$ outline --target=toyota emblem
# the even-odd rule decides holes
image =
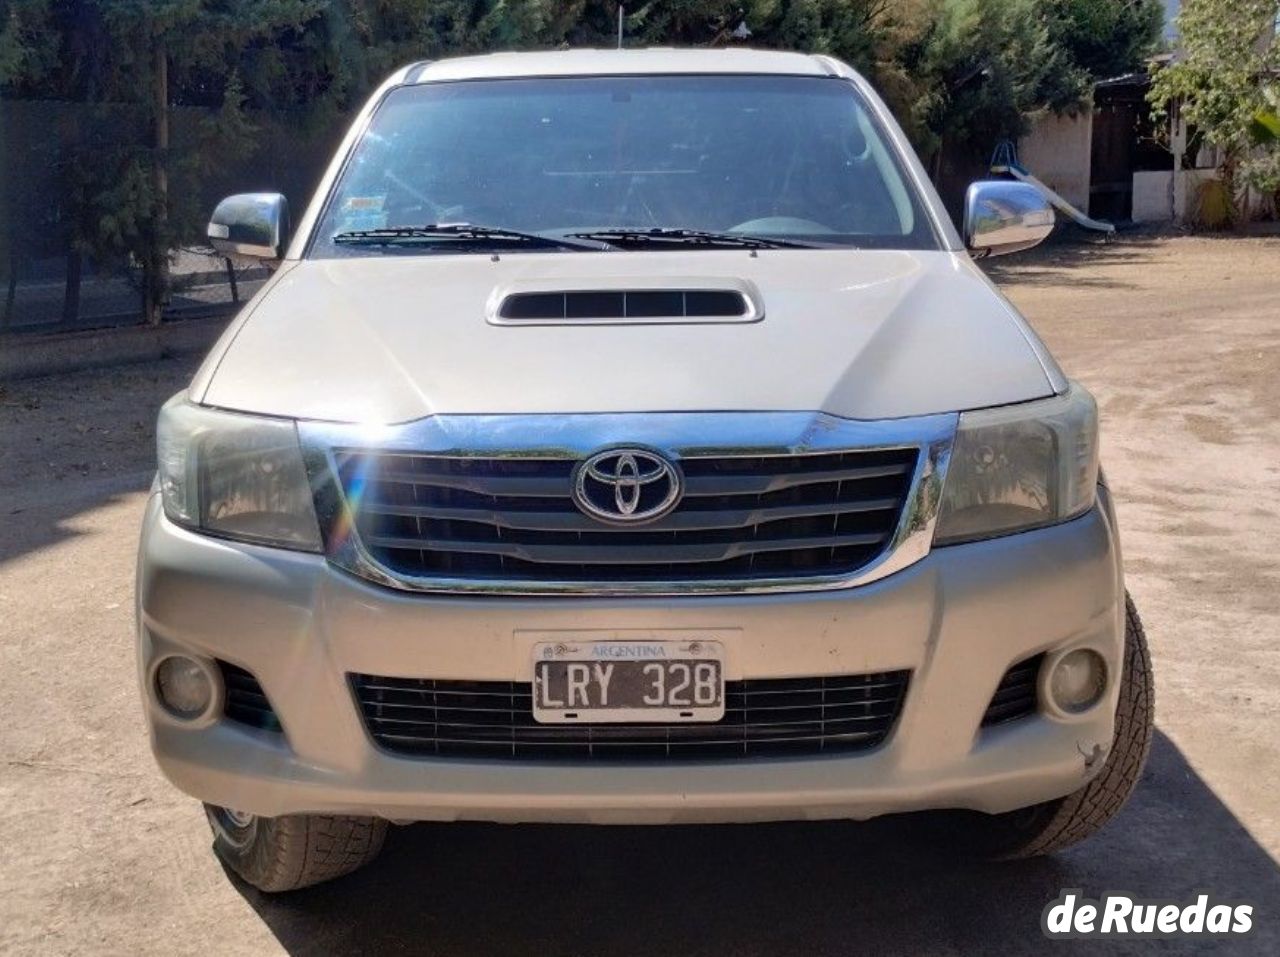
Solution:
[[[619,448],[601,451],[587,459],[578,466],[573,479],[572,496],[577,507],[586,514],[602,522],[613,524],[634,524],[653,521],[667,514],[679,503],[683,490],[682,478],[675,464],[653,452],[635,448]]]

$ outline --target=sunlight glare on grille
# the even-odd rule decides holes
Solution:
[[[690,456],[677,461],[684,477],[684,497],[675,509],[658,520],[635,526],[605,524],[579,511],[570,496],[576,458],[470,457],[340,450],[334,456],[359,538],[370,555],[393,575],[414,578],[586,583],[740,581],[767,578],[802,578],[850,574],[870,562],[890,545],[913,479],[919,453],[915,447],[783,455]]]

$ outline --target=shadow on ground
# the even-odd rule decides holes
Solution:
[[[1098,267],[1123,266],[1150,261],[1150,249],[1160,243],[1157,235],[1143,232],[1121,233],[1107,239],[1086,235],[1081,231],[1072,231],[1060,239],[1055,238],[1036,248],[1010,256],[980,261],[980,265],[993,281],[1003,286],[1059,286],[1080,289],[1124,290],[1133,288],[1133,283],[1104,272],[1098,272]]]
[[[142,471],[86,480],[46,483],[42,486],[24,490],[0,489],[0,566],[11,560],[58,545],[86,533],[76,528],[87,514],[119,502],[131,494],[146,492],[151,482],[153,473]]]
[[[1141,897],[1192,901],[1196,891],[1256,902],[1255,931],[1250,938],[1220,941],[1185,939],[1151,946],[1199,954],[1217,943],[1232,952],[1280,953],[1280,871],[1167,738],[1158,733],[1145,780],[1134,799],[1112,826],[1087,844],[1051,858],[998,864],[965,864],[934,847],[936,817],[917,815],[867,822],[664,828],[604,828],[548,826],[418,825],[393,831],[381,861],[341,882],[271,899],[240,883],[239,889],[284,947],[293,955],[422,953],[435,955],[778,954],[1040,952],[1048,946],[1038,930],[1041,911],[1064,888],[1081,888],[1092,898],[1107,890],[1127,890]],[[1145,942],[1116,942],[1126,952],[1148,949]]]
[[[188,383],[200,359],[186,355],[144,363],[82,370],[58,375],[0,383],[0,571],[11,561],[32,556],[90,533],[96,522],[95,515],[148,488],[155,472],[155,416],[162,403]],[[0,348],[23,348],[15,338]],[[118,542],[119,526],[112,526],[110,534]],[[136,524],[127,533],[136,537]]]

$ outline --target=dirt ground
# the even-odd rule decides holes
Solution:
[[[213,857],[199,805],[170,788],[151,763],[134,683],[132,570],[140,512],[152,469],[152,422],[159,402],[186,383],[194,363],[177,361],[9,384],[0,401],[0,953],[197,954],[754,954],[1040,952],[1040,910],[1065,887],[1189,901],[1196,890],[1256,903],[1254,935],[1227,950],[1280,953],[1280,398],[1280,240],[1129,237],[1107,245],[1056,246],[994,265],[991,272],[1038,329],[1069,373],[1092,387],[1102,406],[1105,466],[1120,509],[1129,586],[1148,625],[1157,677],[1157,738],[1145,782],[1118,821],[1089,843],[1050,859],[973,867],[938,855],[911,817],[869,822],[657,830],[423,825],[396,830],[380,863],[343,882],[272,900],[230,880]],[[1198,953],[1210,942],[1181,940],[1172,949]]]

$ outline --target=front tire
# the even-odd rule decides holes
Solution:
[[[1154,730],[1154,689],[1149,651],[1145,633],[1132,598],[1126,594],[1125,650],[1113,744],[1102,769],[1088,784],[1064,797],[1027,808],[993,816],[983,823],[981,842],[988,856],[1009,859],[1048,854],[1070,847],[1093,835],[1118,814],[1136,787],[1148,757]]]
[[[205,809],[214,837],[214,850],[231,870],[259,890],[272,893],[293,890],[343,876],[371,862],[381,850],[388,824],[382,819],[336,815],[289,815],[272,818],[260,817],[206,804]]]

